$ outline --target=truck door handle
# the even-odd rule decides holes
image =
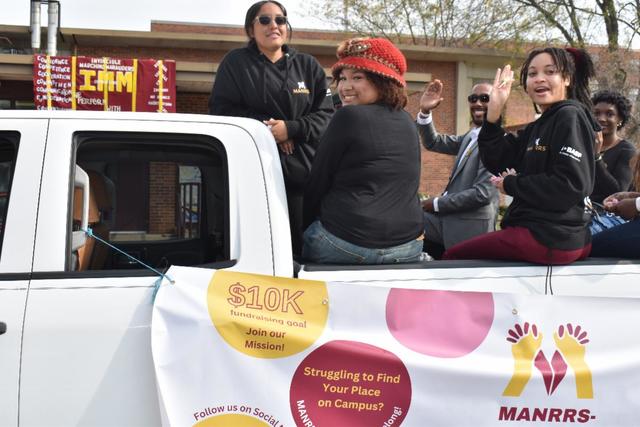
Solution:
[[[6,332],[7,326],[6,328],[6,323],[2,322],[0,322],[0,335],[4,334]]]

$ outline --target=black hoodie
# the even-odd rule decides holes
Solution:
[[[516,135],[506,133],[500,126],[490,123],[484,124],[478,138],[478,143],[482,162],[491,173],[498,174],[508,168],[515,168],[517,176],[507,176],[504,180],[504,191],[514,198],[502,221],[502,227],[521,226],[527,228],[540,243],[552,249],[573,250],[582,248],[590,242],[591,236],[587,226],[590,216],[585,208],[584,201],[593,191],[595,171],[594,147],[596,132],[600,128],[587,108],[579,102],[570,100],[557,103],[548,108],[538,119]]]
[[[272,119],[285,121],[289,137],[294,140],[294,155],[280,154],[286,185],[301,188],[306,181],[319,140],[327,125],[334,110],[331,96],[323,69],[314,57],[300,52],[286,45],[282,48],[285,55],[274,64],[260,52],[253,41],[246,47],[233,50],[226,55],[218,68],[209,103],[209,113],[215,115],[250,117],[260,121]]]

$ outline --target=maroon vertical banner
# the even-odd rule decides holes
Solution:
[[[39,55],[35,55],[33,63],[33,75],[34,101],[36,109],[72,109],[72,62],[70,57]]]
[[[176,112],[176,66],[173,60],[104,58],[84,57],[52,57],[44,55],[36,55],[34,59],[34,96],[37,109],[56,109],[121,111]]]
[[[172,60],[138,59],[138,82],[137,107],[137,111],[164,112],[176,112],[176,63]]]

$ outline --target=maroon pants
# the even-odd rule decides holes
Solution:
[[[462,242],[448,249],[441,259],[484,259],[507,260],[518,260],[547,265],[561,265],[584,259],[590,254],[591,244],[576,250],[561,250],[548,248],[538,242],[527,228],[521,227],[508,227],[502,230],[485,234]]]

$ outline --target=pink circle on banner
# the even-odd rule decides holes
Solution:
[[[399,426],[405,417],[411,403],[411,383],[408,372],[403,362],[394,354],[388,351],[365,343],[338,340],[326,343],[312,352],[301,362],[293,376],[290,391],[290,404],[293,417],[297,427],[313,425],[317,427],[329,427],[338,426],[363,427],[387,425]]]
[[[389,294],[386,307],[386,318],[388,327],[392,335],[403,345],[414,351],[431,356],[445,358],[461,357],[475,350],[486,338],[494,319],[494,304],[492,294],[483,292],[459,292],[432,290],[392,289]]]

